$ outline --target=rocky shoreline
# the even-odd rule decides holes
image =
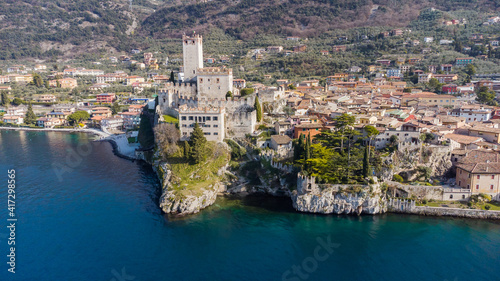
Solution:
[[[489,211],[470,209],[460,209],[436,207],[420,207],[412,205],[410,201],[401,202],[403,208],[383,196],[379,184],[369,185],[371,192],[350,192],[346,190],[339,190],[339,186],[334,186],[324,189],[304,192],[299,189],[292,191],[281,185],[273,187],[249,186],[242,182],[227,189],[225,185],[221,183],[211,186],[199,196],[190,196],[182,197],[176,196],[175,192],[168,190],[168,182],[172,173],[166,168],[168,164],[164,163],[154,168],[162,184],[162,194],[160,200],[160,207],[164,213],[180,216],[194,214],[211,205],[216,201],[218,195],[223,196],[237,195],[242,196],[253,194],[265,194],[271,196],[282,196],[291,198],[293,207],[297,212],[321,214],[352,215],[373,215],[387,213],[398,213],[429,216],[446,216],[481,219],[500,219],[500,211]]]

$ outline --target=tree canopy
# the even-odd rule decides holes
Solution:
[[[86,120],[90,118],[90,116],[88,112],[84,111],[76,111],[68,116],[68,122],[69,120],[70,124],[75,125],[84,120]]]

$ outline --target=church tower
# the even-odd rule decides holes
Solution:
[[[193,33],[193,36],[189,36],[183,35],[182,39],[183,41],[183,47],[184,81],[188,82],[189,81],[194,81],[196,77],[197,73],[196,72],[198,68],[203,68],[203,55],[202,40],[202,36]]]

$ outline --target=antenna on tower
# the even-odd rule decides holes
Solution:
[[[129,10],[132,11],[132,4],[133,0],[129,0]]]

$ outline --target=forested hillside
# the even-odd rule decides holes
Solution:
[[[184,3],[172,2],[148,17],[144,22],[141,30],[144,34],[157,37],[177,35],[192,30],[202,32],[214,26],[224,30],[231,35],[241,39],[248,39],[263,33],[268,34],[291,35],[307,37],[317,36],[329,30],[368,26],[404,26],[418,17],[420,10],[429,7],[433,7],[444,10],[470,9],[487,13],[498,12],[500,8],[500,2],[496,0],[241,0],[237,1],[227,0],[218,0],[205,3],[194,4],[190,1]]]
[[[133,0],[131,10],[128,0],[2,0],[0,4],[0,60],[7,60],[25,58],[80,57],[92,53],[108,53],[112,51],[127,51],[135,47],[145,47],[146,38],[162,38],[175,37],[194,30],[207,34],[209,30],[218,29],[236,39],[249,40],[259,35],[299,36],[312,38],[323,35],[326,31],[347,29],[355,27],[368,27],[381,26],[388,27],[405,26],[418,17],[420,10],[427,7],[435,7],[445,11],[458,9],[480,11],[488,15],[500,12],[500,1],[496,0],[236,0],[193,1],[171,0]]]

